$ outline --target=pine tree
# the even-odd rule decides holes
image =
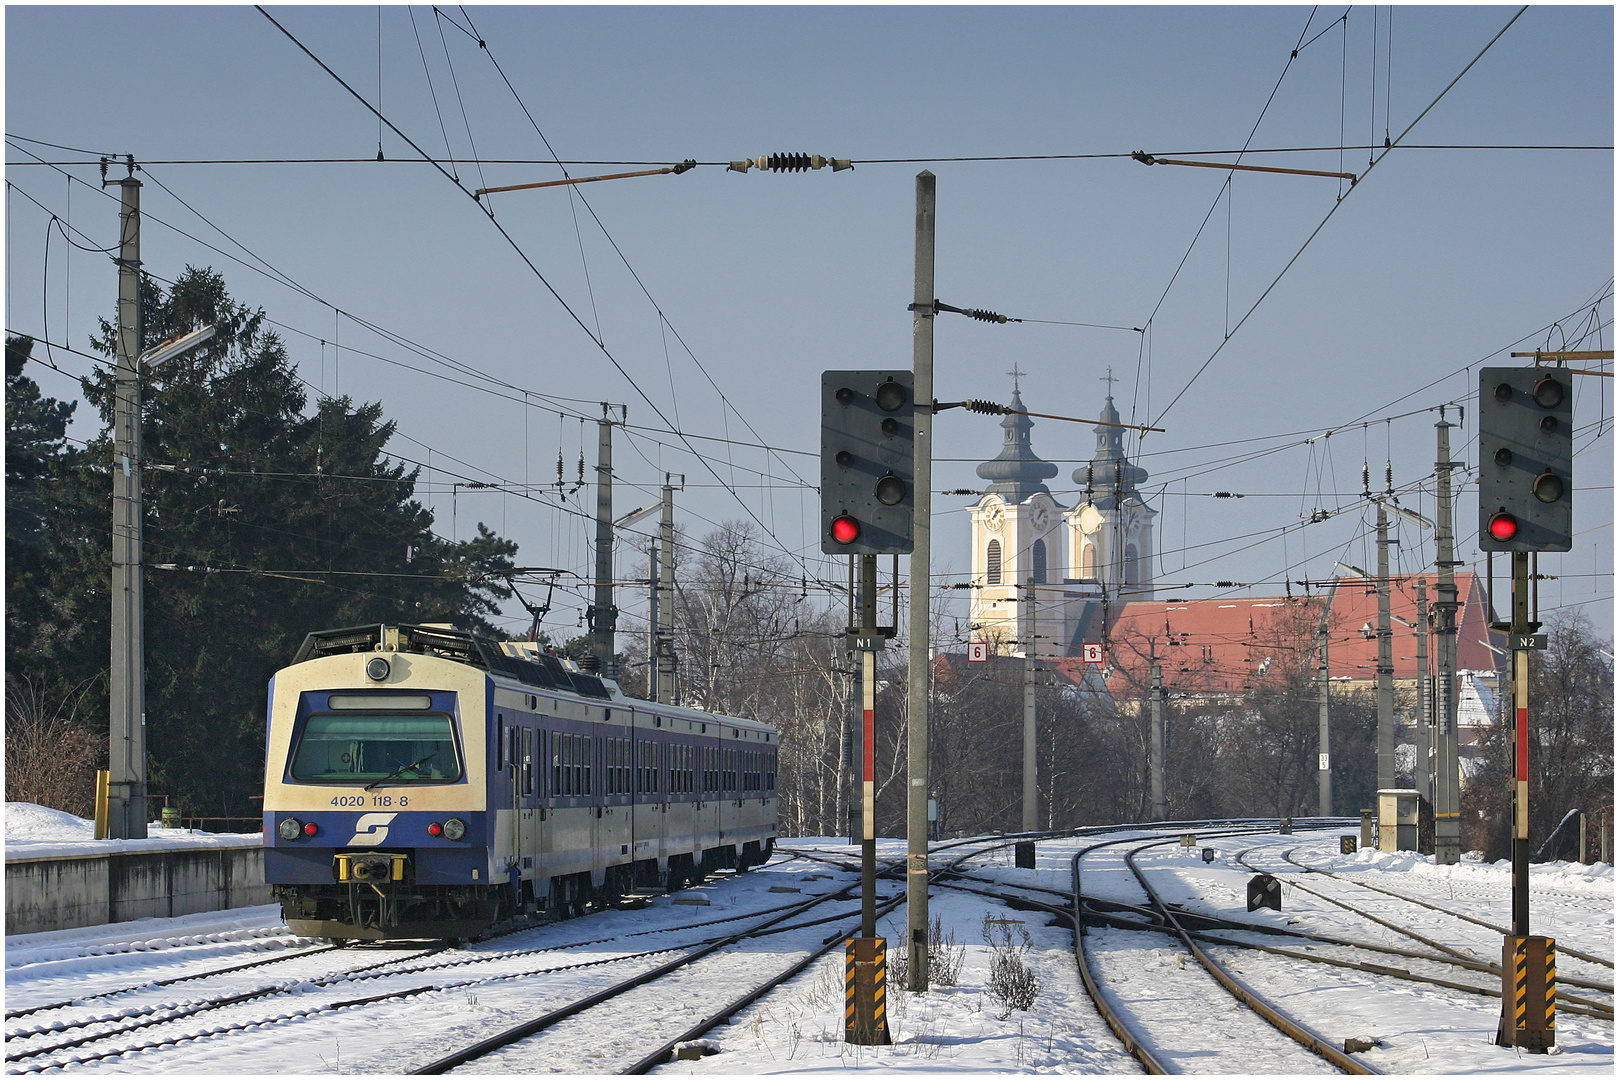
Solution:
[[[243,816],[257,813],[262,776],[265,687],[311,630],[378,622],[445,622],[490,634],[517,546],[480,525],[476,539],[455,544],[432,533],[433,515],[413,497],[418,470],[389,459],[384,450],[395,429],[378,404],[326,398],[308,415],[308,397],[281,339],[266,327],[265,313],[232,301],[219,273],[189,267],[167,292],[143,277],[142,349],[210,322],[220,329],[208,344],[141,374],[147,731],[151,794],[174,796],[189,814]],[[83,380],[83,392],[108,428],[62,474],[58,497],[44,517],[59,519],[54,553],[62,564],[44,600],[73,632],[58,636],[72,648],[38,649],[22,657],[68,683],[106,667],[110,531],[108,527],[113,389],[110,368]],[[92,347],[113,356],[116,327],[104,320]]]

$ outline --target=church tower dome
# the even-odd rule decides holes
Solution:
[[[969,610],[976,639],[1002,642],[997,648],[1019,656],[1026,651],[1029,628],[1021,623],[1024,608],[1032,607],[1034,642],[1046,642],[1048,651],[1064,642],[1063,576],[1068,561],[1063,550],[1064,508],[1056,502],[1045,482],[1058,474],[1059,467],[1036,456],[1030,443],[1031,419],[1025,415],[1020,389],[1015,382],[1009,413],[1001,423],[1004,435],[1000,454],[978,466],[977,475],[990,482],[978,502],[971,508],[973,592]],[[1014,380],[1023,374],[1014,367]]]
[[[992,481],[986,491],[1000,496],[1008,503],[1017,504],[1037,493],[1051,494],[1043,481],[1055,477],[1059,470],[1056,465],[1039,459],[1032,450],[1030,437],[1033,422],[1027,415],[1020,415],[1024,408],[1019,389],[1014,389],[1010,408],[1016,411],[1006,416],[1000,424],[1004,431],[1003,446],[998,456],[977,466],[977,476]]]
[[[1139,489],[1148,477],[1147,471],[1127,458],[1119,412],[1109,391],[1096,430],[1096,448],[1091,460],[1074,471],[1072,480],[1081,491],[1079,502],[1065,516],[1069,532],[1070,572],[1076,579],[1097,582],[1109,599],[1126,602],[1150,599],[1153,594],[1153,520],[1158,513],[1146,505]],[[1113,381],[1110,371],[1106,381]]]

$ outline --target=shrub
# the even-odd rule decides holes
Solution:
[[[1005,1021],[1013,1010],[1023,1011],[1029,1009],[1037,998],[1040,988],[1039,980],[1023,960],[1032,945],[1032,939],[1026,929],[1018,926],[1015,936],[1011,924],[995,921],[986,913],[981,929],[982,935],[991,952],[990,973],[985,992],[994,1005],[997,1018]]]

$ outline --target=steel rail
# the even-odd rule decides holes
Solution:
[[[1340,907],[1402,936],[1408,937],[1450,955],[1459,966],[1470,967],[1488,972],[1498,979],[1502,976],[1500,966],[1474,957],[1426,937],[1347,902],[1293,881],[1288,881],[1289,885]],[[1367,885],[1368,889],[1445,914],[1453,915],[1475,924],[1479,921],[1416,899]],[[1558,983],[1613,994],[1613,985],[1568,977],[1559,979]],[[1611,1011],[1611,1007],[1573,995],[1557,992],[1557,999],[1570,1004]],[[1305,867],[1306,872],[1322,873],[1350,884],[1362,884],[1351,879]],[[1244,852],[1236,858],[1242,865],[1259,873],[1266,873],[1243,859]]]
[[[1263,999],[1209,956],[1179,923],[1173,910],[1164,903],[1135,862],[1135,857],[1140,851],[1173,842],[1163,840],[1150,842],[1126,852],[1125,861],[1149,897],[1201,965],[1232,994],[1283,1033],[1341,1070],[1353,1074],[1376,1074],[1381,1071],[1353,1058],[1298,1021],[1286,1015]]]
[[[1259,951],[1294,959],[1364,972],[1498,999],[1502,995],[1498,988],[1476,986],[1369,962],[1348,960],[1219,936],[1209,930],[1186,929],[1189,935],[1208,944]],[[1230,924],[1221,928],[1231,932],[1258,932],[1282,936],[1294,936],[1343,948],[1386,952],[1433,963],[1443,963],[1491,974],[1486,965],[1461,963],[1447,958],[1281,930],[1277,928],[1238,924]],[[1071,926],[1075,918],[1074,911],[1012,894],[996,892],[952,882],[940,882],[941,887],[965,891],[999,900],[1015,910],[1052,912]],[[1087,899],[1088,923],[1100,921],[1115,929],[1172,934],[1176,931],[1160,922],[1099,914]],[[1567,1011],[1600,1019],[1613,1020],[1612,1007],[1583,999],[1564,996],[1560,1000]],[[1039,889],[1053,894],[1059,890]],[[1176,910],[1182,919],[1187,914]]]
[[[724,948],[759,934],[766,929],[818,905],[846,895],[861,885],[857,881],[837,891],[810,898],[775,917],[748,929],[713,941],[627,980],[622,981],[570,1004],[533,1018],[411,1071],[411,1075],[436,1075],[518,1042],[562,1021],[655,980]]]
[[[7,1042],[70,1031],[123,1020],[133,1020],[123,1026],[68,1041],[8,1054],[7,1061],[16,1061],[71,1049],[263,997],[310,987],[324,987],[343,982],[416,975],[441,969],[497,962],[546,953],[560,952],[623,938],[687,930],[787,911],[801,909],[802,902],[736,916],[674,927],[528,949],[464,956],[448,962],[389,970],[382,969],[450,951],[446,945],[373,964],[290,983],[280,983],[218,998],[157,1004],[145,1007],[139,1015],[145,1018],[94,1016],[35,1030],[10,1032],[4,1036]],[[515,978],[525,978],[584,967],[635,960],[710,943],[713,939],[698,941],[580,963],[405,990],[330,1006],[336,1008],[414,995],[432,989],[456,988]],[[133,1049],[159,1048],[193,1036],[182,1036]],[[797,929],[842,917],[834,916],[786,928]],[[137,990],[203,976],[192,976],[133,988]],[[524,926],[493,935],[498,937],[533,927]],[[349,945],[305,952],[327,951],[355,946]]]
[[[143,983],[138,985],[84,995],[65,1001],[46,1004],[5,1012],[3,1019],[8,1021],[52,1009],[71,1007],[80,1002],[96,1000],[141,990],[168,986],[187,981],[194,981],[282,962],[298,958],[351,947],[352,945],[324,945],[279,956],[214,970]]]
[[[1172,1072],[1135,1035],[1112,1005],[1093,975],[1084,942],[1086,937],[1085,908],[1080,882],[1080,861],[1084,856],[1102,848],[1138,841],[1143,838],[1133,837],[1106,841],[1088,847],[1075,853],[1071,861],[1073,888],[1073,922],[1076,962],[1081,978],[1094,1005],[1110,1029],[1129,1053],[1137,1059],[1148,1073],[1158,1075]],[[1251,828],[1237,832],[1222,832],[1215,835],[1242,835],[1253,832]],[[1174,842],[1165,840],[1154,843]]]
[[[1290,849],[1282,855],[1286,861],[1301,868],[1307,873],[1316,873],[1352,884],[1427,908],[1486,928],[1504,935],[1511,933],[1509,929],[1468,915],[1425,900],[1355,879],[1340,873],[1317,868],[1292,858],[1294,849]],[[1558,953],[1613,969],[1615,962],[1559,944]],[[1607,989],[1610,994],[1613,989],[1610,985]]]

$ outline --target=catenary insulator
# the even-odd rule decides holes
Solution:
[[[765,163],[762,167],[767,167],[770,171],[781,172],[801,172],[807,170],[810,166],[810,155],[802,153],[781,153],[769,155],[766,159],[762,159]]]
[[[980,309],[968,309],[964,313],[975,320],[1005,324],[1009,321],[1008,317],[991,311]]]
[[[971,399],[963,403],[964,407],[972,412],[991,415],[1004,415],[1007,411],[1006,407],[993,402]]]

